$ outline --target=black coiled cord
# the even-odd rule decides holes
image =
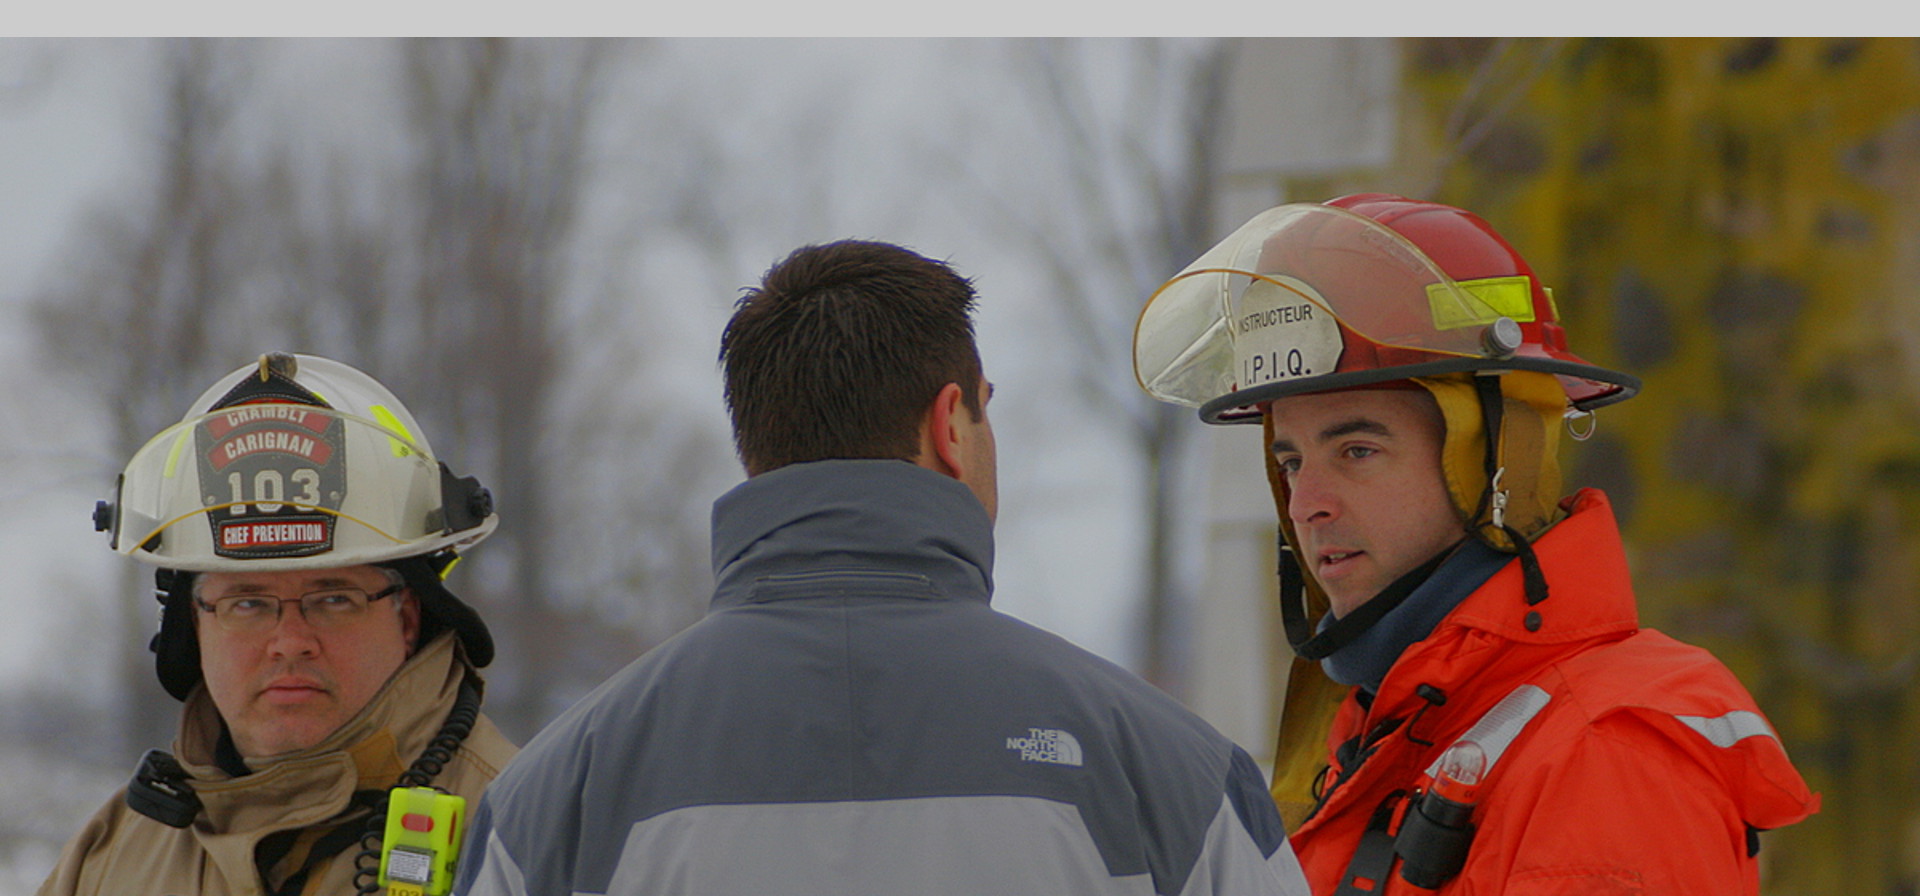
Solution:
[[[439,731],[422,753],[396,781],[395,787],[427,787],[453,757],[459,746],[471,732],[478,719],[481,697],[479,686],[471,674],[462,681],[455,704]],[[391,790],[382,790],[372,801],[372,813],[367,822],[367,831],[360,839],[361,851],[354,859],[356,892],[365,896],[378,893],[379,862],[384,838],[384,830]]]

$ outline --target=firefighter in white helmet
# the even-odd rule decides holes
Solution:
[[[67,846],[40,894],[337,894],[380,889],[376,866],[391,788],[430,787],[473,800],[516,750],[480,711],[480,668],[492,660],[493,642],[479,615],[442,584],[457,551],[484,539],[498,525],[489,492],[437,460],[412,415],[385,387],[357,369],[323,357],[273,353],[224,377],[193,403],[186,418],[152,438],[127,465],[112,501],[100,502],[95,520],[118,551],[155,566],[162,622],[151,644],[161,685],[185,707],[172,751],[150,751],[129,786],[99,811]]]
[[[1587,488],[1561,500],[1557,436],[1568,423],[1587,427],[1592,410],[1634,395],[1639,381],[1571,355],[1553,300],[1523,259],[1481,219],[1459,208],[1376,193],[1278,207],[1256,217],[1157,290],[1141,314],[1135,335],[1136,376],[1155,398],[1196,406],[1208,423],[1259,423],[1280,524],[1282,618],[1294,650],[1272,786],[1314,893],[1756,893],[1758,831],[1799,821],[1818,806],[1743,686],[1711,655],[1639,626],[1618,531],[1605,495]]]

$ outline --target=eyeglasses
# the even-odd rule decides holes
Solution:
[[[263,594],[240,594],[219,598],[211,603],[195,599],[202,612],[211,613],[225,631],[238,634],[261,634],[273,629],[281,618],[283,604],[296,603],[305,621],[316,629],[344,628],[364,617],[372,603],[403,591],[406,585],[395,584],[372,594],[358,587],[337,587],[314,591],[297,598],[279,598]]]

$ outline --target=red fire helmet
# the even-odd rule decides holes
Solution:
[[[1637,378],[1590,364],[1569,351],[1552,296],[1517,252],[1480,217],[1457,207],[1373,193],[1277,207],[1255,217],[1155,291],[1135,324],[1135,369],[1140,385],[1157,399],[1199,407],[1202,419],[1216,423],[1258,420],[1260,403],[1284,396],[1465,371],[1530,370],[1556,374],[1574,411],[1585,411],[1629,398],[1640,390]]]

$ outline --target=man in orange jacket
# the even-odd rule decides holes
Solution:
[[[1269,476],[1281,517],[1283,619],[1296,652],[1272,786],[1315,894],[1757,893],[1759,832],[1802,820],[1818,806],[1771,728],[1736,678],[1708,653],[1639,626],[1620,537],[1605,495],[1588,488],[1560,501],[1557,444],[1561,427],[1638,391],[1637,379],[1591,365],[1569,352],[1552,298],[1520,256],[1481,219],[1460,209],[1380,193],[1275,208],[1255,218],[1155,292],[1136,327],[1136,369],[1143,387],[1159,399],[1198,406],[1205,421],[1262,423]]]

